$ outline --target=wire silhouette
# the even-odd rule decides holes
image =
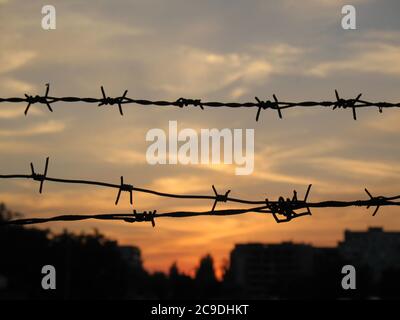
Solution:
[[[78,221],[91,219],[102,220],[118,220],[130,223],[139,222],[151,222],[152,226],[155,227],[155,219],[158,218],[168,217],[175,218],[182,218],[200,216],[226,216],[246,213],[251,212],[258,212],[269,213],[263,210],[266,206],[258,207],[246,209],[231,209],[211,211],[201,212],[180,211],[161,213],[157,213],[157,210],[150,211],[146,211],[138,213],[135,209],[132,214],[122,213],[86,215],[78,214],[64,215],[48,218],[33,218],[12,220],[0,222],[0,225],[25,225],[45,223],[59,221]]]
[[[267,198],[262,200],[252,200],[230,197],[231,189],[222,194],[218,193],[214,185],[211,187],[215,195],[196,195],[167,193],[133,186],[129,184],[125,184],[122,176],[120,179],[120,184],[114,184],[106,182],[86,180],[54,178],[47,176],[49,164],[49,159],[47,156],[43,175],[36,173],[33,163],[30,164],[31,170],[31,174],[18,174],[0,175],[0,179],[29,179],[40,182],[39,191],[42,194],[43,186],[45,181],[69,184],[80,184],[93,185],[117,189],[117,197],[115,203],[117,206],[122,192],[128,192],[130,195],[130,204],[133,205],[133,191],[138,192],[152,194],[157,196],[171,198],[188,199],[213,200],[212,210],[204,212],[197,212],[185,211],[157,214],[156,211],[139,213],[135,211],[133,215],[121,214],[117,215],[113,214],[101,215],[71,215],[48,218],[21,219],[7,222],[7,224],[24,224],[41,223],[53,221],[74,221],[86,219],[94,219],[123,220],[127,222],[138,222],[149,221],[155,226],[154,219],[161,217],[174,217],[178,218],[207,215],[226,215],[241,214],[250,212],[267,213],[271,213],[277,223],[288,222],[299,217],[307,215],[312,215],[310,208],[336,208],[356,206],[369,208],[374,207],[373,217],[377,214],[379,209],[383,206],[400,206],[400,195],[390,197],[380,196],[373,196],[366,188],[365,191],[369,198],[365,200],[344,201],[332,200],[316,202],[309,202],[308,199],[312,185],[310,184],[307,189],[303,200],[299,200],[297,191],[294,189],[292,198],[285,198],[281,196],[276,200],[272,201]],[[251,205],[259,205],[256,207],[240,209],[215,210],[216,206],[218,202],[230,202]]]
[[[204,111],[204,107],[215,108],[223,107],[232,108],[257,108],[256,121],[258,121],[260,116],[261,111],[267,109],[276,110],[280,119],[283,119],[283,110],[292,108],[323,107],[335,109],[352,109],[353,120],[357,120],[357,109],[371,107],[377,108],[381,114],[385,108],[400,108],[400,103],[378,102],[373,102],[361,100],[361,93],[355,98],[346,99],[341,98],[337,90],[335,90],[335,96],[336,100],[330,101],[315,101],[289,102],[279,101],[275,94],[272,95],[274,101],[268,100],[262,100],[255,96],[255,102],[246,102],[242,103],[236,102],[204,102],[200,99],[191,99],[182,97],[174,101],[157,101],[138,99],[127,97],[128,89],[121,96],[113,97],[107,96],[102,85],[100,89],[101,93],[101,97],[96,98],[74,97],[75,96],[61,97],[49,96],[50,85],[46,84],[45,95],[34,95],[25,94],[25,97],[20,97],[0,98],[0,103],[24,103],[28,104],[23,114],[27,115],[30,109],[33,104],[40,104],[45,105],[50,112],[53,112],[51,105],[59,102],[74,103],[79,102],[96,104],[100,107],[112,107],[117,106],[121,116],[123,116],[123,106],[129,104],[134,104],[146,106],[171,107],[175,106],[180,108],[187,107],[198,107]]]

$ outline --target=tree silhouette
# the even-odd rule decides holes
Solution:
[[[212,256],[208,254],[202,258],[201,258],[199,266],[196,271],[195,275],[196,289],[197,287],[196,293],[197,292],[199,298],[214,298],[218,297],[219,293],[219,284],[215,275],[214,262]]]

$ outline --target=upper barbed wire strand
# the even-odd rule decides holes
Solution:
[[[147,106],[151,105],[161,107],[166,107],[173,106],[181,108],[186,107],[198,107],[203,111],[205,107],[214,108],[224,107],[229,108],[257,108],[256,117],[256,121],[259,121],[261,110],[271,109],[277,111],[279,118],[283,120],[283,115],[282,110],[293,108],[322,107],[332,107],[333,110],[338,109],[352,109],[353,120],[357,120],[356,109],[375,107],[381,113],[388,108],[400,108],[400,103],[380,102],[373,102],[360,99],[362,94],[358,94],[356,98],[345,99],[341,98],[337,90],[334,90],[336,100],[329,101],[315,101],[287,102],[278,100],[275,94],[272,95],[273,100],[263,100],[256,97],[254,102],[205,102],[200,99],[186,98],[181,97],[174,101],[136,99],[127,97],[128,90],[124,90],[124,92],[121,96],[111,97],[106,94],[103,86],[101,86],[101,97],[96,98],[86,97],[61,97],[49,96],[50,85],[46,83],[46,88],[44,96],[25,94],[25,97],[20,97],[0,98],[0,103],[24,103],[28,104],[23,114],[27,115],[30,109],[33,104],[41,104],[45,105],[49,111],[53,112],[52,105],[59,102],[74,103],[79,102],[96,104],[100,107],[117,107],[121,116],[124,116],[122,105],[133,104]]]

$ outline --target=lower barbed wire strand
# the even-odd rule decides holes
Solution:
[[[118,220],[125,221],[123,220],[134,218],[136,214],[128,213],[118,213],[114,214],[94,214],[90,215],[84,214],[69,214],[46,218],[31,218],[11,220],[1,222],[0,225],[25,225],[55,222],[62,222],[79,221],[92,219],[99,220]],[[211,216],[228,216],[249,213],[254,212],[271,213],[265,209],[268,207],[264,206],[263,207],[259,207],[244,209],[229,209],[200,212],[182,211],[178,211],[154,214],[154,218],[184,218],[188,217]],[[139,213],[136,215],[140,215],[144,213]],[[145,212],[144,215],[149,214]]]

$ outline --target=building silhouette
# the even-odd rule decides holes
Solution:
[[[375,228],[370,228],[366,231],[345,231],[344,241],[339,242],[338,249],[341,256],[349,263],[357,267],[366,267],[369,269],[374,282],[380,281],[385,271],[391,269],[400,269],[400,232],[393,232],[385,231],[381,228],[373,227]]]
[[[244,295],[253,298],[267,298],[292,283],[297,279],[310,277],[312,275],[314,262],[314,249],[311,245],[297,244],[286,242],[281,244],[262,244],[258,243],[244,244],[237,244],[231,254],[231,265],[232,282],[243,290]]]
[[[359,284],[358,291],[353,293],[357,297],[385,296],[387,294],[398,296],[397,292],[393,291],[395,281],[400,280],[400,232],[388,232],[376,227],[363,231],[345,231],[343,241],[339,242],[337,247],[325,248],[320,248],[305,244],[297,244],[290,242],[286,242],[278,244],[264,244],[260,243],[236,244],[230,255],[230,266],[226,276],[227,281],[240,293],[239,297],[246,297],[251,299],[292,298],[348,297],[350,292],[345,292],[341,286],[341,280],[344,275],[341,272],[343,265],[350,264],[355,267]]]

